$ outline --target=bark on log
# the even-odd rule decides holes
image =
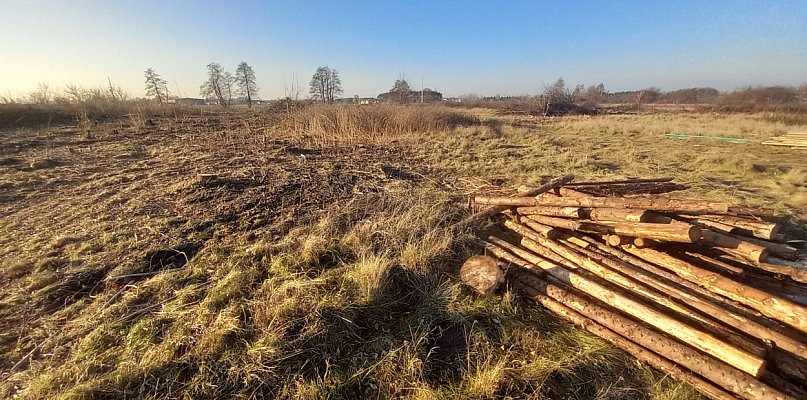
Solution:
[[[614,269],[656,288],[667,295],[693,307],[705,315],[722,322],[731,327],[739,328],[746,333],[762,340],[774,342],[777,346],[791,353],[807,358],[807,344],[787,335],[774,330],[743,315],[699,297],[694,294],[684,286],[679,284],[678,280],[671,280],[644,270],[637,266],[607,256],[591,249],[577,248],[578,251],[583,253],[591,259],[597,260]],[[561,243],[572,243],[562,238]]]
[[[527,218],[546,225],[577,231],[597,232],[603,234],[615,234],[636,237],[640,237],[663,241],[694,243],[701,237],[701,229],[692,225],[682,223],[678,224],[664,224],[631,222],[603,223],[599,223],[585,222],[553,217],[548,217],[541,215],[528,215]]]
[[[752,307],[764,315],[782,322],[802,332],[807,333],[807,308],[788,300],[743,284],[714,272],[705,270],[664,253],[649,248],[639,249],[632,246],[623,248],[630,253],[672,271],[681,277],[743,304]]]
[[[569,187],[592,186],[617,185],[631,185],[647,183],[665,183],[670,182],[674,180],[674,178],[668,177],[661,178],[643,178],[620,180],[607,181],[593,182],[575,182],[565,185]]]
[[[664,211],[683,212],[699,214],[704,213],[727,213],[731,207],[728,204],[722,203],[654,197],[650,198],[593,197],[582,197],[578,198],[542,196],[534,199],[534,202],[530,204],[519,204],[525,206],[536,205],[551,206],[574,207],[605,208],[620,208]]]
[[[651,239],[641,238],[633,238],[633,245],[639,248],[650,247],[654,247],[659,245],[659,242]]]
[[[647,222],[648,215],[648,211],[644,210],[638,210],[619,208],[592,208],[588,213],[588,218],[597,221],[613,221],[617,222],[621,221],[636,222]]]
[[[598,196],[619,196],[643,194],[661,194],[688,189],[683,185],[672,183],[638,183],[636,184],[609,185],[593,186],[575,186],[574,189],[586,194]]]
[[[455,233],[467,227],[478,223],[509,208],[505,206],[495,206],[470,216],[455,224],[449,229]],[[546,184],[525,193],[525,196],[536,196],[570,182],[574,179],[574,175],[567,175],[562,177],[556,178],[550,181]]]
[[[544,280],[527,273],[527,278],[519,274],[518,282],[524,282],[534,289],[533,298],[543,304],[543,299],[550,298],[564,305],[586,317],[625,337],[629,337],[637,344],[671,361],[684,367],[745,399],[753,400],[772,399],[794,399],[721,361],[697,351],[683,344],[673,340],[627,318],[621,316],[567,289],[556,280],[543,275]],[[511,254],[488,243],[487,249],[503,255],[502,259],[512,262],[516,265],[529,265]],[[519,267],[513,266],[510,270],[519,272]]]
[[[780,243],[776,243],[764,240],[758,238],[735,235],[730,235],[731,237],[766,248],[770,254],[780,258],[791,260],[795,260],[797,258],[799,250],[786,244]]]
[[[581,218],[581,207],[520,207],[516,211],[522,215],[534,215],[534,214],[547,216],[573,218]]]
[[[673,362],[637,344],[616,332],[575,311],[550,297],[542,294],[530,286],[522,283],[515,277],[514,286],[529,296],[535,301],[562,318],[589,331],[595,335],[608,341],[637,359],[671,376],[696,388],[700,393],[713,400],[733,400],[737,398],[722,388],[681,367]]]
[[[767,351],[759,339],[752,339],[721,325],[709,313],[715,311],[716,307],[708,307],[709,312],[704,312],[680,296],[676,288],[647,273],[616,263],[589,250],[578,248],[569,244],[565,245],[539,236],[520,226],[510,223],[512,229],[524,237],[521,243],[527,249],[555,263],[572,268],[578,267],[610,283],[625,289],[628,294],[638,294],[679,314],[684,319],[702,331],[712,334],[736,347],[763,359]]]
[[[702,215],[699,218],[725,224],[740,229],[742,234],[747,236],[749,235],[767,240],[773,239],[778,233],[781,228],[781,224],[728,215]]]
[[[635,238],[633,237],[621,235],[611,234],[607,236],[606,242],[610,245],[615,247],[623,245],[632,244]]]
[[[755,263],[765,261],[769,253],[767,249],[759,245],[724,234],[712,231],[708,229],[702,229],[699,242],[715,247],[723,249],[732,254],[738,255],[745,259]]]
[[[486,240],[505,249],[545,271],[557,280],[577,289],[619,310],[652,326],[661,331],[695,347],[755,377],[760,377],[765,364],[765,360],[729,344],[706,332],[696,329],[605,285],[597,282],[575,271],[544,259],[532,253],[494,237],[490,237]]]

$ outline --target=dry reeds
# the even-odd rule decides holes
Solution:
[[[414,134],[428,134],[447,131],[459,126],[468,126],[480,122],[475,117],[440,106],[411,106],[383,104],[362,106],[348,105],[321,105],[303,108],[292,113],[275,128],[285,136],[289,136],[308,147],[351,146],[380,144]]]

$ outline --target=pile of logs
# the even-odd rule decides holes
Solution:
[[[785,146],[793,148],[800,148],[802,149],[807,148],[807,132],[789,132],[781,136],[774,137],[769,140],[761,143],[764,145],[781,146]]]
[[[772,215],[771,210],[751,209],[721,203],[662,197],[657,194],[682,189],[668,180],[635,180],[593,183],[572,183],[573,177],[566,175],[536,189],[521,189],[516,197],[475,197],[472,204],[480,211],[459,224],[459,228],[478,227],[481,222],[491,220],[477,239],[487,255],[469,258],[459,272],[464,282],[483,293],[491,293],[504,282],[563,318],[607,340],[646,363],[692,385],[710,399],[807,399],[807,269],[781,258],[794,260],[799,256],[798,241],[788,242],[777,224],[759,218]]]

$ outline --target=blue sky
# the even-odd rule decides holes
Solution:
[[[108,77],[135,96],[143,96],[143,70],[151,66],[169,81],[169,88],[183,96],[196,97],[208,62],[216,61],[232,71],[240,61],[248,61],[255,70],[263,99],[282,97],[296,79],[304,95],[316,66],[327,65],[340,71],[346,96],[373,96],[390,88],[397,77],[403,74],[418,88],[422,77],[425,85],[452,97],[460,94],[503,95],[535,94],[562,75],[569,85],[604,83],[609,92],[657,86],[665,90],[701,86],[730,90],[749,85],[796,85],[807,82],[807,1],[512,1],[231,1],[42,1],[0,0],[0,95],[25,93],[43,82],[58,90],[68,83],[91,87],[105,85]]]

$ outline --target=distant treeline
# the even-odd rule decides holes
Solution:
[[[545,86],[543,93],[537,96],[491,96],[483,97],[472,94],[459,96],[455,104],[474,107],[488,107],[535,115],[595,114],[605,109],[639,109],[642,105],[665,104],[690,105],[699,111],[749,112],[765,111],[807,113],[807,83],[797,87],[780,86],[762,87],[748,87],[729,92],[721,92],[711,87],[696,87],[665,92],[655,87],[632,91],[607,92],[603,84],[586,87],[578,85],[572,89],[566,87],[562,78],[550,86]]]

